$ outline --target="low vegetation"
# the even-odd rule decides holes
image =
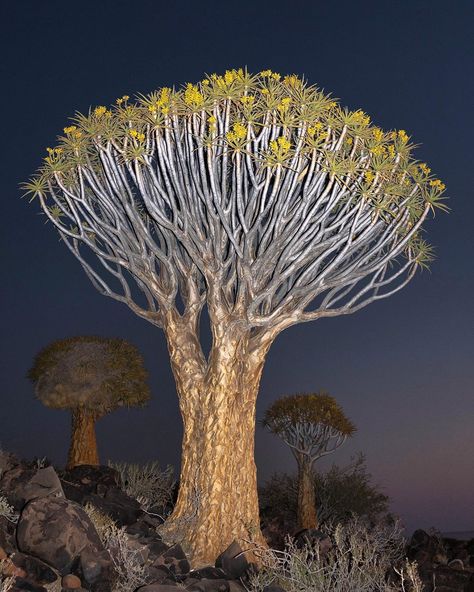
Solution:
[[[137,500],[145,511],[152,511],[164,517],[168,514],[172,507],[173,501],[173,495],[176,484],[173,467],[169,465],[163,470],[160,468],[160,464],[155,461],[149,462],[142,465],[129,463],[115,463],[109,461],[108,465],[119,472],[123,489],[129,495]]]
[[[360,518],[355,518],[345,524],[339,524],[332,529],[328,524],[324,529],[331,539],[332,547],[325,551],[321,545],[299,547],[291,538],[287,538],[285,547],[282,551],[261,549],[258,553],[264,566],[261,570],[251,575],[247,586],[248,592],[262,592],[266,585],[279,585],[288,592],[389,592],[404,591],[421,592],[421,585],[415,565],[403,561],[404,542],[399,524],[369,526],[366,521]]]

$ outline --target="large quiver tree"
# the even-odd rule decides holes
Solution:
[[[289,447],[297,462],[298,468],[298,497],[297,520],[299,528],[316,528],[318,524],[316,504],[315,487],[314,463],[320,458],[334,452],[354,433],[356,428],[346,416],[337,401],[325,392],[310,394],[298,394],[279,398],[268,408],[262,421],[263,426],[282,439]]]
[[[97,420],[117,408],[125,406],[142,406],[148,401],[150,394],[147,382],[148,375],[144,367],[141,355],[133,345],[122,339],[90,336],[79,336],[52,342],[38,353],[27,377],[34,383],[36,396],[46,407],[70,410],[72,417],[72,431],[67,463],[67,469],[83,464],[100,465],[96,439],[95,424]]]
[[[265,357],[273,340],[284,329],[296,323],[353,312],[402,288],[430,258],[430,247],[420,238],[421,227],[430,210],[439,207],[443,184],[412,159],[409,137],[404,131],[383,132],[361,111],[352,112],[294,75],[283,77],[268,70],[255,76],[239,69],[176,89],[164,88],[132,101],[125,95],[112,108],[96,107],[87,116],[79,115],[64,131],[57,147],[49,149],[41,170],[27,186],[100,292],[127,304],[134,312],[165,331],[184,425],[179,498],[168,525],[185,524],[185,543],[195,563],[209,562],[235,538],[252,536],[260,542],[254,449],[255,403]],[[207,305],[213,342],[208,357],[202,351],[199,335],[200,314]]]

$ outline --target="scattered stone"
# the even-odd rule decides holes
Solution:
[[[22,577],[16,577],[12,586],[8,588],[8,592],[48,592],[46,588],[40,585],[35,584],[28,580]]]
[[[249,567],[249,563],[242,551],[241,546],[235,541],[233,541],[230,546],[221,553],[216,560],[215,567],[220,568],[223,570],[229,579],[238,579],[243,576]]]
[[[139,587],[135,592],[177,592],[177,586],[168,584],[151,584]]]
[[[71,589],[80,589],[82,586],[80,578],[73,574],[68,574],[64,576],[63,575],[61,582],[63,590],[64,589],[70,590]]]
[[[230,589],[228,580],[224,579],[210,579],[205,578],[195,581],[188,586],[186,579],[185,584],[186,589],[190,592],[229,592]]]

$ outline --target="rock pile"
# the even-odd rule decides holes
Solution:
[[[419,573],[424,585],[424,592],[474,592],[474,539],[467,541],[462,541],[429,534],[422,530],[416,530],[412,536],[407,548],[407,556],[409,560],[417,562]]]
[[[242,554],[240,546],[235,542],[217,558],[215,565],[193,570],[180,544],[168,545],[162,539],[156,529],[163,521],[142,511],[139,503],[122,491],[119,474],[113,468],[82,466],[58,475],[52,467],[40,468],[34,463],[27,463],[4,455],[0,460],[0,495],[6,497],[10,506],[19,514],[18,521],[0,514],[0,573],[4,579],[9,578],[9,592],[47,592],[50,584],[55,584],[55,590],[85,592],[112,592],[115,588],[128,592],[176,592],[178,586],[192,592],[245,592],[242,582],[251,566]],[[117,537],[106,547],[85,506],[99,511],[102,518],[109,517],[113,535]],[[129,579],[124,586],[120,579],[124,575]],[[119,564],[126,557],[130,565]],[[132,575],[136,572],[139,576],[135,582]]]

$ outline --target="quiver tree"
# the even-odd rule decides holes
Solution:
[[[255,403],[265,357],[274,339],[284,329],[297,323],[354,312],[401,289],[431,259],[431,249],[421,237],[422,224],[430,212],[442,206],[443,183],[432,177],[428,167],[413,160],[410,139],[404,131],[383,132],[361,111],[348,111],[324,93],[294,75],[283,77],[268,70],[254,76],[243,70],[233,70],[178,89],[163,88],[133,100],[123,95],[113,107],[98,106],[85,115],[78,114],[60,137],[57,147],[50,148],[38,173],[26,186],[99,291],[128,305],[138,315],[165,331],[184,427],[179,497],[168,526],[186,523],[185,544],[195,563],[209,562],[235,538],[251,536],[263,543],[259,523],[254,449]],[[213,341],[207,356],[200,344],[200,314],[206,305]]]
[[[97,420],[119,407],[128,406],[142,406],[148,401],[150,394],[147,382],[147,374],[140,353],[133,345],[122,339],[87,336],[79,336],[52,342],[38,353],[27,377],[34,383],[36,396],[45,405],[50,408],[70,410],[72,415],[72,432],[67,464],[68,469],[83,464],[100,465],[96,440],[95,425]]]
[[[318,459],[333,452],[343,444],[347,438],[355,432],[355,427],[345,416],[342,409],[335,399],[326,393],[321,392],[313,394],[299,394],[283,397],[275,401],[266,412],[262,424],[286,443],[295,457],[298,467],[298,499],[297,518],[298,526],[302,528],[316,528],[318,524],[316,508],[314,464]]]

